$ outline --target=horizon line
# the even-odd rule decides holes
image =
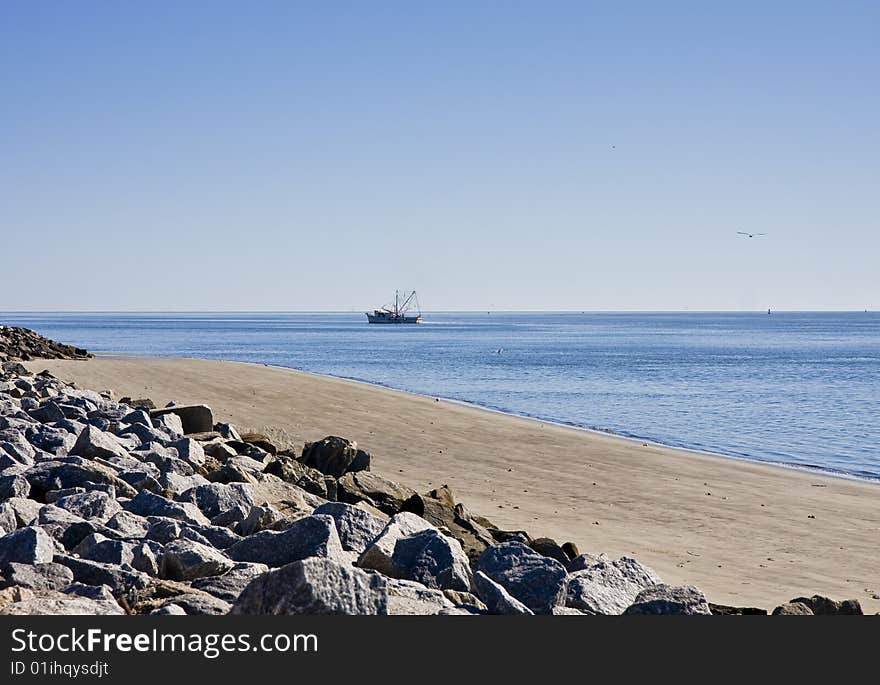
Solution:
[[[101,309],[80,309],[60,310],[38,309],[11,309],[0,311],[0,315],[43,314],[364,314],[364,311],[357,309],[311,309],[307,310],[287,309]],[[493,309],[438,309],[424,310],[422,314],[493,313],[547,313],[572,314],[631,313],[635,314],[668,313],[763,313],[765,309],[582,309]],[[778,309],[768,308],[768,311],[779,313],[867,313],[875,311],[869,308],[849,309]]]

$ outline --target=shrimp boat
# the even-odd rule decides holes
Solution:
[[[366,315],[370,324],[418,324],[423,323],[423,319],[415,290],[408,294],[405,290],[401,297],[399,291],[395,291],[394,303],[375,310],[371,313],[367,312]],[[416,310],[415,316],[408,313]]]

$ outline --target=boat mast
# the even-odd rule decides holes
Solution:
[[[399,307],[398,302],[399,296],[399,292],[397,289],[395,292],[395,304],[394,313],[395,317],[399,316]]]

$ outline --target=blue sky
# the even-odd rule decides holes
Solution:
[[[606,2],[343,2],[5,2],[0,5],[0,309],[298,310],[361,309],[384,303],[395,288],[418,288],[425,309],[565,309],[592,310],[856,309],[880,307],[878,212],[880,208],[880,40],[880,4],[873,2]],[[738,230],[769,233],[751,240],[735,235]]]

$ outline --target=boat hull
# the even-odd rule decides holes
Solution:
[[[424,321],[421,316],[405,316],[379,315],[367,313],[368,323],[373,324],[420,324]]]

